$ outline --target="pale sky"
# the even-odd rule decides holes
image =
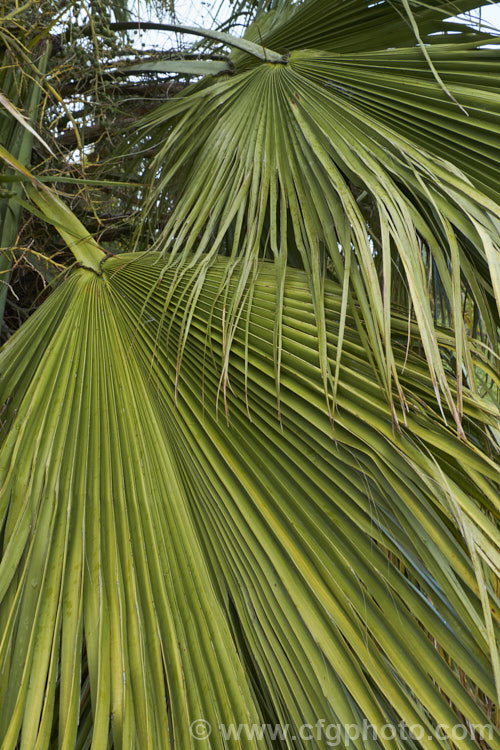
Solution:
[[[488,6],[481,8],[481,18],[486,22],[494,26],[498,29],[500,29],[500,2],[497,2],[486,5]],[[476,17],[478,15],[478,11],[473,11],[473,13]]]

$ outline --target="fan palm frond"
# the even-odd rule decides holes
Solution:
[[[149,199],[150,211],[173,195],[175,204],[158,244],[179,267],[204,258],[207,267],[222,252],[241,268],[240,292],[251,277],[256,258],[273,258],[280,267],[279,288],[283,288],[288,264],[300,265],[308,276],[314,301],[325,390],[336,395],[337,377],[328,368],[323,294],[324,278],[332,273],[343,286],[346,310],[355,302],[378,375],[391,405],[394,383],[402,406],[405,400],[392,350],[391,311],[396,304],[407,303],[416,317],[438,400],[444,398],[461,432],[461,395],[464,376],[473,384],[476,376],[467,351],[464,294],[475,309],[488,345],[498,352],[500,285],[499,271],[500,219],[497,174],[500,163],[500,96],[496,82],[500,73],[499,50],[479,48],[484,39],[469,41],[474,32],[464,27],[468,42],[460,34],[439,37],[426,57],[416,39],[404,3],[329,3],[313,0],[264,22],[260,44],[288,56],[282,63],[261,62],[238,50],[233,54],[234,74],[205,80],[159,108],[144,121],[149,147],[157,150],[149,169],[154,178]],[[456,333],[457,400],[452,400],[438,342],[433,290],[439,287],[445,295]],[[420,40],[441,31],[451,4],[439,3],[433,10],[423,3],[411,3],[411,18],[419,25]],[[239,294],[228,312],[226,342],[230,346],[230,332],[242,298]],[[276,357],[279,380],[281,306],[276,311]],[[379,36],[372,31],[380,20],[388,32]],[[362,44],[369,23],[372,45]],[[406,299],[401,299],[401,288],[407,287]]]
[[[457,37],[457,42],[485,39],[493,28],[484,23],[485,31],[452,21],[451,17],[477,9],[477,0],[438,0],[432,4],[424,0],[382,0],[374,2],[367,0],[351,0],[328,2],[324,0],[308,0],[304,2],[284,4],[269,14],[263,14],[255,20],[251,36],[259,36],[266,45],[283,52],[299,48],[311,48],[338,53],[358,53],[379,50],[391,47],[402,47],[413,46],[415,42],[415,33],[409,18],[408,9],[418,27],[421,39],[427,44],[438,42],[441,35],[450,33]]]

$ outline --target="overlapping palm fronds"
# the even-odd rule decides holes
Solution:
[[[5,750],[160,748],[166,750],[246,748],[395,748],[499,748],[500,532],[499,403],[482,392],[485,382],[498,388],[498,258],[500,214],[495,173],[500,156],[496,52],[478,48],[483,39],[464,26],[462,40],[431,45],[432,69],[410,35],[432,40],[452,4],[305,1],[292,8],[285,3],[232,59],[232,73],[194,85],[148,120],[148,148],[159,147],[150,202],[174,201],[169,226],[158,227],[160,251],[107,256],[67,206],[3,148],[0,155],[21,175],[37,211],[61,234],[76,259],[66,278],[0,351],[0,746]],[[369,25],[391,29],[391,40],[368,41]],[[268,49],[283,62],[265,62]],[[472,7],[458,0],[454,12]]]
[[[345,326],[334,442],[324,399],[314,304],[304,271],[291,270],[282,292],[281,427],[278,420],[273,347],[279,267],[259,263],[226,361],[224,312],[239,289],[239,270],[226,285],[228,259],[221,259],[205,273],[185,338],[185,305],[199,283],[199,262],[174,286],[175,273],[157,253],[104,258],[60,203],[39,187],[30,192],[48,219],[73,236],[71,243],[84,267],[76,270],[5,346],[0,356],[3,437],[0,464],[3,558],[0,570],[1,735],[4,748],[52,747],[107,747],[275,747],[269,736],[223,740],[226,727],[266,723],[292,727],[286,747],[300,747],[300,727],[324,719],[328,727],[371,724],[380,735],[369,746],[388,747],[382,727],[401,723],[425,728],[420,747],[442,744],[458,723],[476,728],[466,746],[485,738],[493,748],[498,742],[493,716],[484,707],[495,703],[498,677],[498,486],[496,410],[466,390],[463,421],[467,445],[442,423],[425,360],[406,348],[407,320],[393,315],[394,350],[408,404],[407,428],[394,434],[391,413],[353,316],[342,317],[342,288],[325,284],[327,355],[332,368],[338,360],[340,323]],[[213,728],[210,738],[200,741],[190,729],[201,718]],[[440,346],[454,347],[453,335],[440,332]],[[328,736],[320,735],[311,746],[327,747]],[[224,370],[231,387],[220,390]]]

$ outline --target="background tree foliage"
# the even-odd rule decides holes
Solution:
[[[494,29],[447,20],[474,7],[473,1],[235,0],[225,22],[163,52],[134,48],[135,11],[123,5],[40,2],[3,3],[0,30],[1,279],[4,347],[0,353],[0,740],[2,748],[326,748],[331,738],[322,730],[305,740],[299,727],[373,724],[379,736],[339,738],[338,745],[374,748],[456,746],[495,748],[500,745],[499,357],[500,353],[500,56]],[[290,727],[283,739],[241,733],[225,740],[219,726],[264,724]],[[180,33],[172,2],[141,27]],[[385,737],[383,726],[421,725],[422,736]],[[204,719],[212,734],[197,738],[192,723]]]

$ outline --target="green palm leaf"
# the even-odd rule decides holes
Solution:
[[[154,143],[158,151],[149,171],[155,176],[149,199],[150,214],[159,202],[174,200],[171,216],[156,245],[169,254],[172,263],[187,265],[203,257],[207,267],[222,251],[241,268],[240,288],[227,315],[226,345],[256,258],[273,258],[280,265],[279,288],[283,290],[287,265],[297,265],[306,272],[314,301],[324,388],[335,395],[339,376],[327,366],[323,281],[330,272],[343,285],[346,311],[357,305],[377,374],[393,409],[393,385],[404,408],[405,401],[392,349],[391,310],[401,304],[414,310],[438,401],[444,398],[461,432],[462,384],[465,376],[475,389],[475,372],[467,351],[464,294],[475,308],[486,342],[497,352],[500,296],[499,256],[500,246],[497,172],[500,165],[500,97],[496,82],[500,73],[499,51],[479,48],[484,36],[474,39],[474,32],[436,37],[430,55],[420,49],[405,8],[409,9],[420,40],[443,30],[450,3],[441,3],[433,10],[424,4],[348,2],[330,3],[314,0],[268,17],[250,29],[249,36],[289,57],[283,64],[260,63],[238,50],[232,55],[236,74],[193,86],[149,116],[144,126],[150,149]],[[432,300],[442,293],[456,332],[457,398],[452,400],[434,324],[442,322]],[[276,311],[275,357],[279,379],[281,302]],[[380,22],[388,32],[377,36],[373,30]],[[371,45],[362,44],[369,25]],[[455,12],[471,6],[454,4]]]
[[[383,49],[390,47],[405,47],[415,45],[415,35],[407,13],[407,8],[404,0],[373,2],[369,0],[349,0],[330,2],[323,0],[309,0],[303,3],[285,3],[273,12],[257,17],[249,33],[251,37],[256,38],[273,49],[285,52],[297,48],[313,48],[331,52],[356,53]],[[422,40],[428,45],[440,40],[439,35],[452,33],[459,42],[484,39],[492,29],[483,24],[484,32],[450,21],[449,18],[479,8],[475,0],[439,0],[432,4],[422,0],[408,0],[407,4],[418,26]]]

